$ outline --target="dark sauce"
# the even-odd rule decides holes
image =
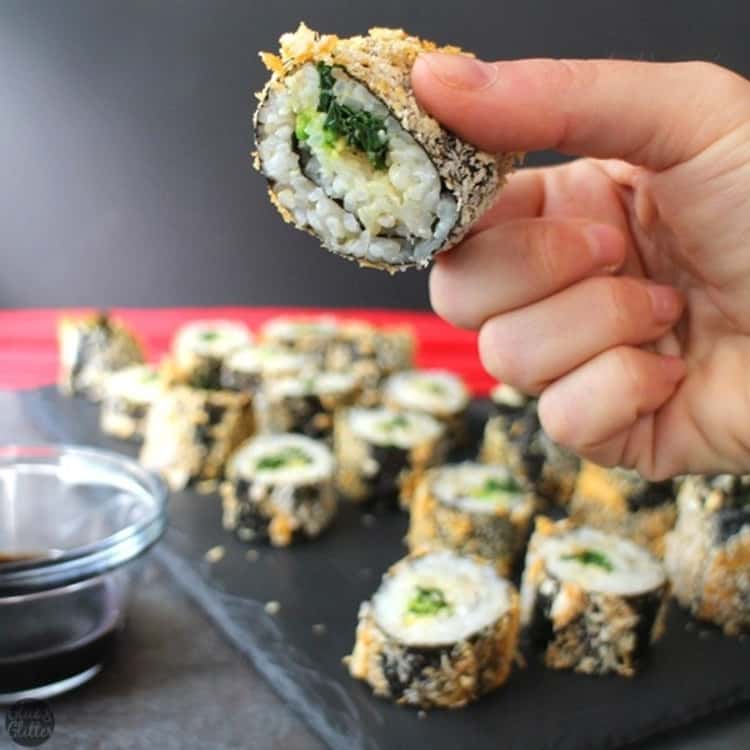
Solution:
[[[15,693],[57,683],[85,672],[93,667],[109,662],[114,652],[121,620],[115,581],[110,578],[101,579],[65,594],[27,597],[18,602],[0,600],[0,695]],[[12,556],[2,555],[5,561]],[[16,562],[20,557],[13,555]]]

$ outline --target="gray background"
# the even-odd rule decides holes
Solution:
[[[419,1],[273,0],[0,0],[0,306],[71,305],[308,304],[426,307],[426,273],[408,272],[393,279],[375,271],[362,271],[317,249],[316,241],[283,225],[265,198],[263,181],[249,166],[252,94],[265,78],[256,51],[275,48],[277,37],[303,19],[315,28],[347,35],[375,25],[398,25],[441,42],[458,44],[487,57],[558,56],[622,56],[661,60],[707,58],[747,74],[750,70],[750,4],[745,0],[624,0]]]

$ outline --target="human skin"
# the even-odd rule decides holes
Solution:
[[[412,70],[412,84],[420,104],[454,133],[490,152],[554,149],[580,158],[559,167],[521,170],[512,176],[495,204],[460,245],[438,257],[429,282],[434,310],[456,325],[479,330],[479,352],[485,368],[494,376],[540,398],[538,412],[551,438],[599,464],[628,466],[655,480],[683,473],[750,472],[750,81],[708,62],[666,64],[620,61],[532,60],[486,63],[458,55],[421,55]]]

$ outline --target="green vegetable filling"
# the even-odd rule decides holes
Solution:
[[[452,608],[446,599],[443,591],[437,588],[416,586],[416,591],[408,604],[408,613],[420,616],[432,616],[445,611],[446,614],[451,612]]]
[[[587,548],[574,553],[563,556],[562,560],[574,560],[584,565],[590,565],[599,567],[609,572],[613,571],[614,567],[608,558],[605,554],[597,550]]]
[[[404,415],[398,415],[394,417],[383,421],[380,426],[382,430],[388,432],[408,427],[409,421]]]
[[[317,110],[326,115],[323,126],[326,136],[326,144],[331,139],[330,146],[342,137],[349,146],[364,153],[373,167],[378,170],[385,170],[388,150],[388,141],[384,120],[366,111],[354,109],[337,101],[333,92],[335,81],[332,71],[332,67],[319,61],[316,66],[319,76],[320,96]],[[304,141],[308,136],[306,128],[311,119],[309,114],[303,117],[298,116],[295,130],[298,140]]]
[[[446,387],[441,383],[427,379],[416,380],[416,386],[421,390],[439,396],[446,394]]]
[[[259,470],[276,470],[284,468],[289,468],[305,466],[311,464],[312,460],[308,454],[301,449],[296,447],[288,447],[276,453],[267,455],[261,458],[255,467]]]
[[[500,479],[492,477],[488,479],[480,486],[471,491],[471,496],[481,499],[493,499],[499,494],[517,493],[521,491],[522,487],[512,478]]]
[[[204,342],[211,342],[217,340],[221,335],[218,331],[212,330],[207,330],[199,333],[199,339]]]

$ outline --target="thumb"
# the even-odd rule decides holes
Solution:
[[[431,53],[419,56],[412,70],[412,85],[420,104],[447,128],[486,151],[501,152],[553,149],[569,154],[605,158],[620,158],[658,171],[687,160],[750,117],[750,82],[726,69],[707,63],[657,63],[605,60],[562,60],[542,59],[487,63],[464,55]]]

